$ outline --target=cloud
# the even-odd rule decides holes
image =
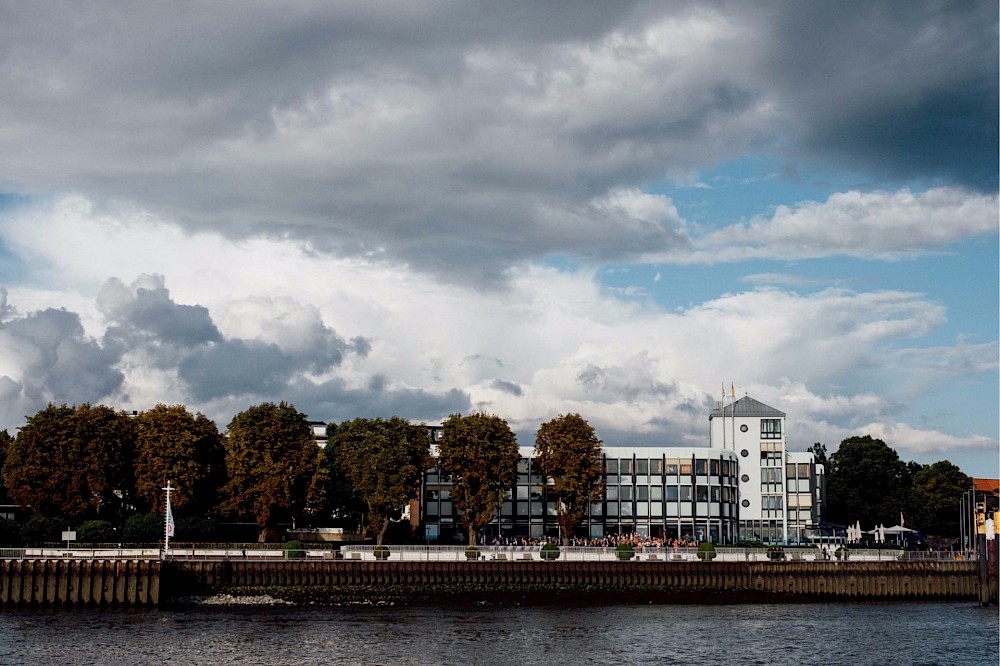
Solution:
[[[717,263],[756,259],[776,259],[793,260],[841,255],[873,259],[898,260],[941,250],[958,241],[995,235],[997,230],[998,201],[996,195],[976,194],[952,188],[937,188],[916,194],[909,191],[864,193],[857,191],[832,194],[825,202],[805,201],[792,206],[779,206],[770,217],[756,217],[747,222],[716,230],[693,240],[693,251],[672,252],[658,259],[679,263]]]
[[[445,2],[351,7],[303,4],[288,8],[218,2],[181,12],[144,2],[123,14],[114,3],[59,4],[21,3],[7,10],[0,32],[0,96],[5,112],[0,131],[0,183],[6,191],[29,194],[77,192],[103,212],[134,208],[192,231],[215,230],[232,239],[293,238],[319,253],[396,262],[458,282],[503,280],[512,267],[544,257],[569,255],[590,260],[628,260],[653,253],[682,253],[688,238],[668,200],[641,191],[755,151],[857,169],[873,187],[897,187],[910,176],[927,183],[996,191],[997,56],[995,3],[910,3],[903,9],[806,3],[588,3],[573,10],[531,2]],[[775,252],[804,242],[804,253],[851,250],[847,232],[829,240],[814,231],[801,236],[783,218],[772,221]],[[917,243],[878,241],[871,251],[890,254],[924,248]]]

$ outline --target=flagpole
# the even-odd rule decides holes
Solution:
[[[173,489],[169,480],[166,487],[161,489],[165,491],[165,517],[164,540],[164,560],[169,556],[169,545],[170,537],[174,535],[174,522],[172,514],[170,495]]]
[[[721,403],[722,411],[722,437],[723,449],[727,449],[726,436],[726,421],[725,400],[725,396],[724,381],[722,384],[722,399]]]

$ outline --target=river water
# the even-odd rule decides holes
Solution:
[[[440,607],[200,607],[182,610],[98,610],[0,611],[0,664],[287,664],[297,666],[316,664],[431,664],[532,666],[540,664],[622,664],[657,663],[761,665],[846,664],[851,666],[891,664],[998,665],[998,616],[996,607],[981,608],[970,602],[953,603],[865,603],[696,606],[687,605],[449,609]]]

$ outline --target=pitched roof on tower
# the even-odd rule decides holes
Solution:
[[[768,417],[772,418],[785,417],[785,413],[747,396],[735,400],[737,401],[724,407],[725,416],[750,417]],[[709,419],[723,416],[723,407],[718,407],[710,413]]]

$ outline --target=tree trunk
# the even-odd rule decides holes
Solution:
[[[475,530],[471,525],[467,527],[468,531],[468,547],[476,547],[476,534],[477,530]]]
[[[376,546],[382,546],[383,544],[384,536],[389,526],[390,522],[389,518],[387,517],[383,519],[382,525],[376,536]]]

